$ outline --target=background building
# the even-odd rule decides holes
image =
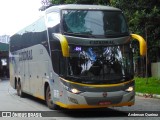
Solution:
[[[10,37],[7,35],[2,35],[4,36],[0,36],[0,75],[1,79],[3,77],[9,77],[9,45]]]
[[[8,44],[10,40],[10,36],[8,35],[4,35],[0,36],[0,43],[7,43]]]

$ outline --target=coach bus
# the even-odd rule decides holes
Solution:
[[[10,83],[13,88],[17,90],[17,94],[21,97],[28,94],[46,101],[47,106],[51,109],[56,109],[59,107],[71,109],[92,108],[98,108],[116,106],[130,106],[134,105],[135,97],[135,86],[133,66],[132,38],[139,40],[140,51],[140,55],[144,56],[146,51],[146,44],[144,39],[140,36],[136,34],[129,34],[128,27],[123,12],[117,8],[107,6],[91,5],[58,5],[46,9],[44,15],[37,20],[37,21],[26,27],[12,36],[10,42]]]

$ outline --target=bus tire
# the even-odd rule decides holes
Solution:
[[[58,105],[57,105],[52,102],[51,95],[50,87],[48,86],[47,85],[45,97],[46,103],[48,107],[49,108],[53,110],[54,110],[58,109]]]
[[[22,90],[21,86],[21,82],[19,80],[17,83],[16,89],[17,87],[17,95],[21,97],[22,99],[25,95],[25,94]]]

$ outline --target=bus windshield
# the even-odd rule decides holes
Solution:
[[[84,83],[91,83],[95,84],[100,83],[118,83],[131,79],[133,76],[133,63],[131,49],[129,46],[130,45],[120,45],[118,46],[111,46],[105,47],[99,46],[95,47],[87,46],[71,46],[70,51],[70,56],[68,59],[68,76],[67,74],[68,79],[79,82]]]
[[[62,10],[63,22],[63,28],[64,34],[78,35],[93,36],[100,36],[104,37],[111,36],[117,36],[129,34],[127,25],[124,17],[121,11],[112,11],[88,10]]]

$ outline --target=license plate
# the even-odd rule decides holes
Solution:
[[[99,102],[99,105],[110,105],[112,103],[108,101],[102,101],[104,102]]]

